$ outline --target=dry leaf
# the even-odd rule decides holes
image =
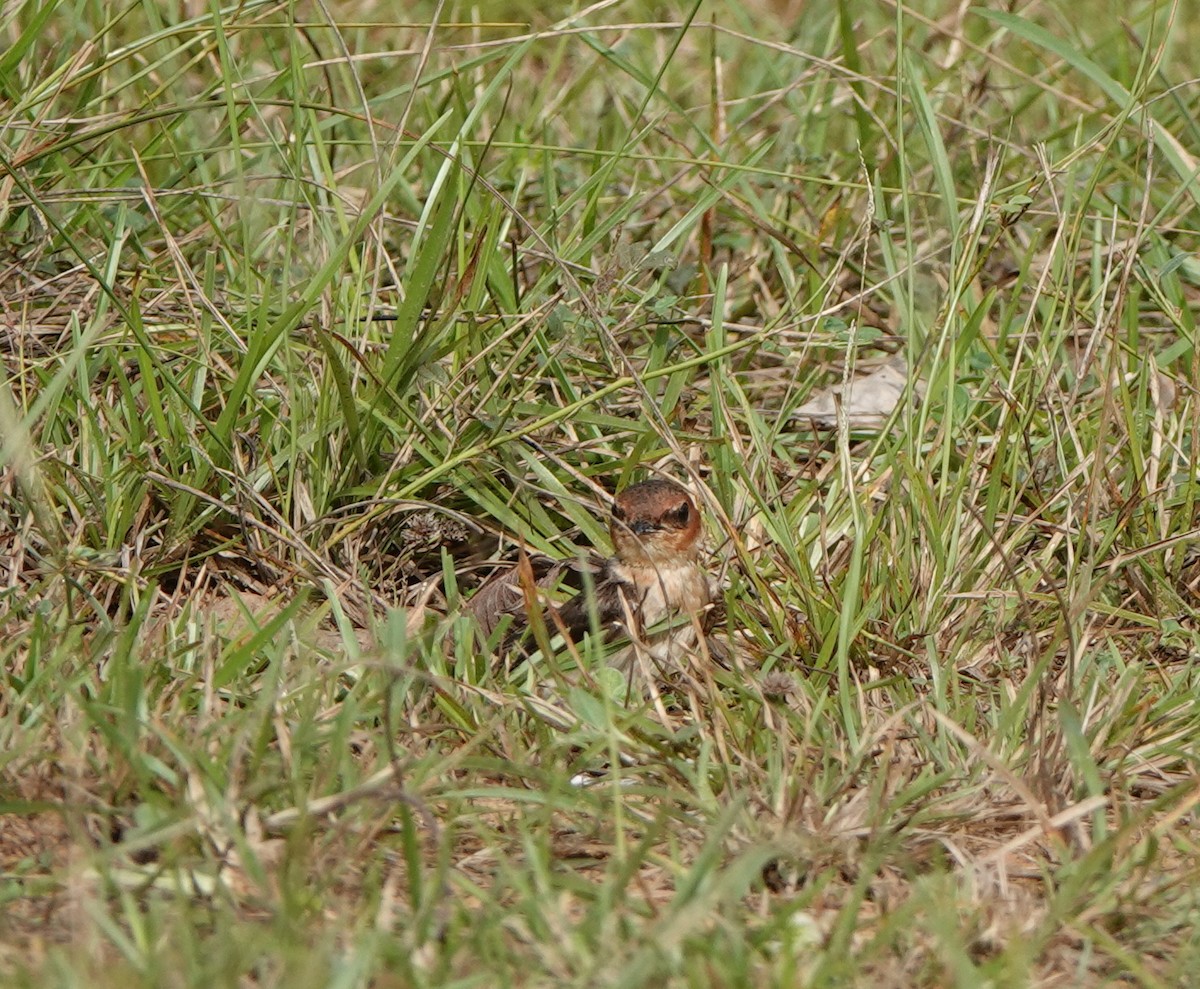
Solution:
[[[1168,374],[1158,369],[1151,357],[1153,374],[1150,380],[1150,388],[1151,398],[1155,407],[1159,412],[1166,413],[1174,409],[1177,397],[1177,390],[1175,380]]]
[[[821,428],[836,428],[838,419],[838,401],[843,406],[850,428],[868,428],[882,426],[903,396],[907,383],[907,368],[903,358],[895,357],[875,371],[853,379],[846,385],[836,385],[822,391],[792,413],[792,417],[806,420]],[[923,389],[918,381],[913,388],[919,396]]]

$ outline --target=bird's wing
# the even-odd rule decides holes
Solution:
[[[505,616],[513,616],[513,621],[506,642],[510,642],[524,630],[528,622],[527,593],[536,590],[548,590],[559,587],[578,591],[587,584],[583,573],[599,574],[603,569],[603,562],[597,558],[558,560],[538,555],[527,555],[520,561],[499,569],[486,579],[466,605],[466,611],[474,617],[485,639],[491,636]]]
[[[630,582],[618,576],[611,565],[611,561],[604,560],[599,567],[592,570],[591,586],[585,581],[573,598],[557,609],[556,614],[565,632],[577,642],[584,634],[592,629],[592,612],[594,607],[599,630],[608,630],[616,623],[623,623],[626,615],[623,598],[631,600],[635,590]]]

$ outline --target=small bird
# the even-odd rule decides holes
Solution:
[[[675,482],[657,479],[634,484],[617,496],[611,515],[610,532],[614,553],[611,558],[580,561],[550,561],[543,557],[529,557],[524,581],[545,589],[564,581],[579,591],[561,606],[545,605],[550,631],[561,630],[576,642],[592,628],[593,611],[599,628],[614,637],[622,633],[633,642],[610,658],[610,665],[629,671],[640,647],[661,667],[678,666],[686,653],[697,645],[709,607],[717,598],[717,584],[701,563],[701,515],[690,494]],[[522,563],[484,583],[467,606],[487,638],[507,615],[514,616],[504,646],[511,645],[526,629],[534,591],[522,580]],[[667,629],[654,629],[668,619],[674,619]]]

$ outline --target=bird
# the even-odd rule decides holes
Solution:
[[[542,607],[549,631],[560,631],[576,643],[595,626],[610,640],[625,636],[631,643],[609,655],[609,665],[629,673],[640,651],[665,672],[682,667],[688,653],[698,645],[718,596],[717,582],[704,566],[701,515],[691,495],[680,484],[661,478],[633,484],[616,497],[610,519],[612,557],[562,561],[524,555],[517,565],[485,581],[466,606],[487,641],[507,615],[513,620],[500,644],[503,651],[516,644],[529,626],[529,610]],[[564,584],[575,588],[575,595],[560,606],[540,601],[537,591]],[[671,618],[668,628],[655,628]]]

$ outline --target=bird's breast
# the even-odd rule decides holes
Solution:
[[[636,608],[643,626],[651,626],[674,614],[693,614],[702,611],[712,600],[711,581],[706,572],[693,561],[676,566],[638,567],[618,565],[616,575],[622,584],[632,591],[630,604]]]

